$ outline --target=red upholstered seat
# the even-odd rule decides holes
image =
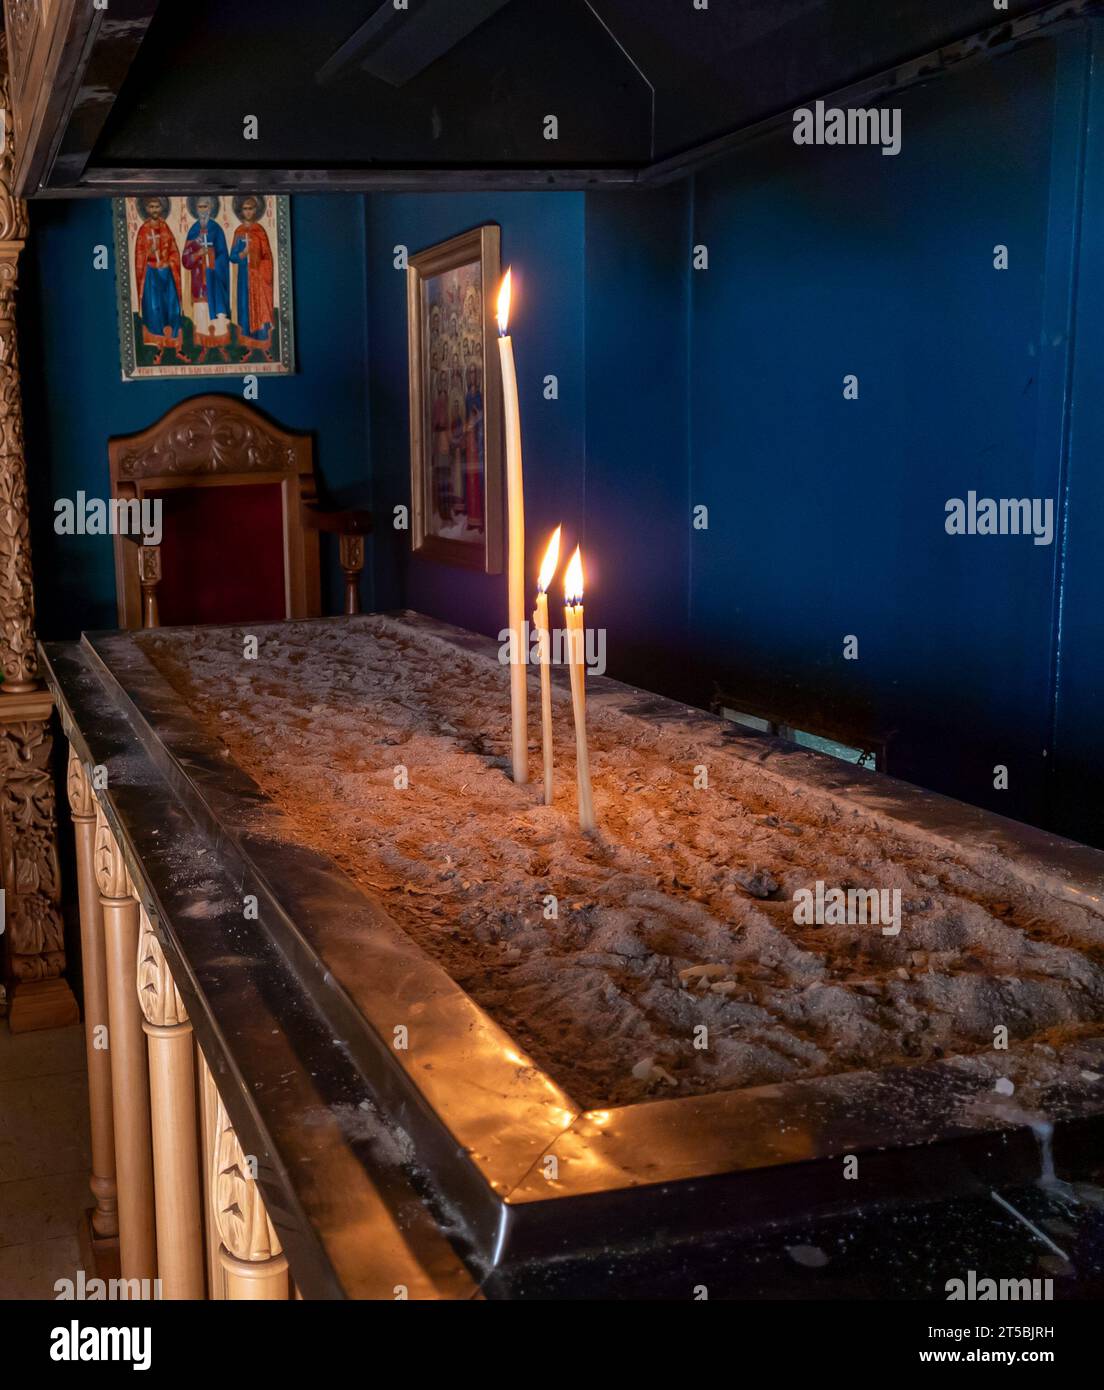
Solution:
[[[162,501],[161,580],[157,590],[162,625],[224,623],[283,619],[286,613],[282,484],[276,482],[159,489],[146,494]]]
[[[114,537],[119,626],[235,623],[321,616],[318,528],[328,514],[318,513],[310,436],[283,429],[253,406],[229,394],[208,394],[181,401],[145,431],[109,440],[108,451],[113,497],[161,503],[160,543],[140,547],[123,535]]]
[[[319,533],[324,531],[338,537],[339,560],[345,579],[345,613],[359,613],[358,579],[365,561],[364,537],[371,529],[370,513],[319,509],[310,436],[282,428],[253,406],[226,393],[202,395],[180,402],[146,430],[107,442],[113,497],[131,506],[151,500],[161,503],[161,536],[137,545],[138,536],[114,535],[119,627],[242,623],[321,616]]]

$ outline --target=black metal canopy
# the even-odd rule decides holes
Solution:
[[[24,159],[25,191],[118,191],[198,185],[343,188],[576,186],[651,182],[679,174],[819,97],[837,93],[858,101],[929,77],[949,66],[1037,37],[1044,27],[1076,21],[1097,8],[1100,0],[1009,0],[1001,10],[990,0],[407,0],[329,0],[310,6],[295,0],[193,0],[115,0],[106,11],[70,5],[69,59],[53,76],[72,90],[44,125],[35,159]]]

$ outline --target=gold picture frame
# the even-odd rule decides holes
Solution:
[[[495,574],[502,572],[504,484],[500,370],[495,313],[500,277],[500,228],[488,223],[415,253],[408,259],[407,288],[410,416],[412,549],[425,558]]]

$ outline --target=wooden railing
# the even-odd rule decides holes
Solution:
[[[122,853],[74,747],[70,746],[67,784],[76,833],[92,1148],[92,1242],[118,1240],[120,1275],[124,1281],[159,1281],[163,1299],[288,1299],[288,1262],[200,1047],[159,942],[132,881]]]

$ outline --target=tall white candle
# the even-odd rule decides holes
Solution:
[[[511,274],[508,268],[499,293],[497,311],[505,428],[508,527],[508,624],[511,635],[511,705],[512,769],[515,783],[524,784],[528,781],[526,664],[522,641],[525,609],[523,480],[519,406],[512,341],[507,332],[511,287]]]
[[[561,527],[557,526],[546,550],[539,574],[534,623],[539,639],[539,657],[541,692],[542,741],[544,782],[544,801],[547,806],[553,804],[553,761],[552,716],[550,677],[550,634],[548,610],[548,592],[559,558]]]
[[[585,713],[585,634],[583,604],[583,574],[580,550],[577,546],[565,574],[565,616],[568,635],[569,670],[577,748],[577,779],[578,813],[580,828],[586,832],[596,827],[590,776]]]

